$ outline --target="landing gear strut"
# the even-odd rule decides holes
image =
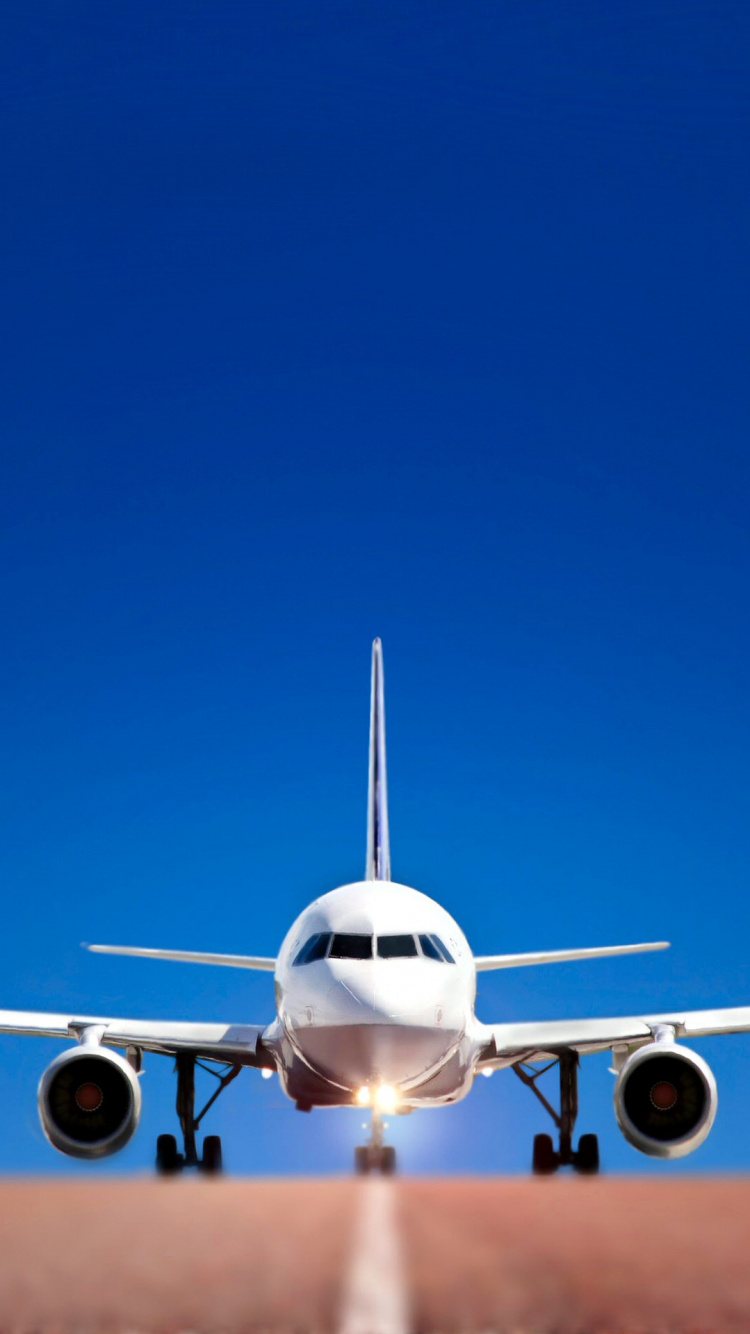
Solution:
[[[222,1149],[220,1136],[206,1136],[203,1143],[203,1158],[198,1158],[196,1133],[201,1122],[208,1111],[223,1091],[240,1073],[242,1066],[230,1066],[223,1074],[200,1062],[190,1053],[178,1053],[176,1058],[177,1088],[176,1108],[181,1127],[183,1140],[183,1152],[179,1153],[176,1137],[167,1133],[157,1138],[156,1168],[159,1175],[173,1175],[187,1168],[195,1168],[208,1175],[216,1175],[222,1172]],[[195,1065],[216,1077],[220,1084],[196,1118],[195,1112]]]
[[[395,1148],[384,1144],[384,1132],[387,1127],[383,1119],[382,1112],[373,1106],[371,1114],[370,1135],[369,1144],[355,1148],[355,1172],[359,1175],[367,1175],[373,1172],[378,1172],[382,1175],[393,1175],[396,1170],[396,1155]]]
[[[554,1148],[552,1137],[544,1134],[535,1136],[532,1169],[535,1175],[552,1175],[562,1166],[570,1166],[581,1175],[596,1175],[600,1170],[598,1139],[595,1134],[586,1134],[580,1137],[577,1151],[573,1151],[573,1136],[578,1113],[578,1053],[564,1050],[556,1060],[539,1070],[521,1063],[512,1067],[519,1079],[530,1088],[552,1119],[559,1133],[558,1149]],[[560,1089],[560,1112],[554,1109],[537,1086],[537,1080],[555,1065],[559,1065]]]

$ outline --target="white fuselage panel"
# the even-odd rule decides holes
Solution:
[[[312,903],[295,922],[281,947],[276,973],[279,1020],[273,1039],[281,1074],[291,1096],[301,1097],[300,1087],[314,1090],[320,1080],[322,1102],[351,1103],[360,1088],[388,1084],[397,1090],[401,1104],[411,1106],[453,1100],[468,1089],[476,981],[472,952],[457,923],[438,903],[414,889],[388,881],[362,881],[336,889]],[[320,957],[310,962],[295,962],[304,946],[319,933],[364,936],[374,940],[371,958]],[[446,946],[451,961],[436,959],[421,951],[414,957],[378,957],[378,937],[404,936],[436,936]]]

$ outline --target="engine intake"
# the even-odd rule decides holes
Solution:
[[[137,1129],[141,1112],[141,1092],[138,1078],[129,1063],[121,1055],[100,1046],[88,1044],[63,1052],[45,1071],[40,1082],[38,1094],[39,1113],[44,1133],[55,1148],[68,1155],[84,1159],[97,1159],[114,1154],[128,1143]]]
[[[617,1080],[614,1097],[617,1120],[622,1133],[631,1145],[648,1156],[669,1159],[682,1157],[698,1148],[708,1136],[715,1119],[718,1103],[717,1087],[713,1074],[704,1060],[689,1049],[676,1045],[671,1041],[657,1041],[634,1052],[623,1065]]]

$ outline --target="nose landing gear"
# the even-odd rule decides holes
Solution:
[[[369,1144],[355,1148],[355,1173],[360,1176],[378,1172],[382,1175],[391,1176],[396,1173],[396,1148],[383,1144],[384,1132],[387,1127],[381,1112],[373,1106],[371,1114],[370,1133]]]

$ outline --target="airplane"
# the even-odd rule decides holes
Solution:
[[[191,1166],[211,1176],[223,1170],[221,1138],[207,1135],[198,1154],[198,1129],[205,1115],[225,1088],[247,1067],[278,1078],[284,1091],[300,1111],[339,1107],[369,1110],[369,1141],[355,1150],[355,1172],[391,1175],[396,1167],[394,1147],[385,1143],[386,1116],[455,1104],[470,1093],[475,1077],[510,1068],[549,1113],[556,1132],[533,1138],[532,1172],[548,1176],[565,1165],[586,1176],[599,1172],[598,1136],[584,1133],[574,1148],[580,1056],[612,1052],[616,1120],[626,1140],[638,1151],[659,1159],[678,1159],[702,1145],[715,1121],[718,1097],[715,1079],[706,1061],[676,1039],[750,1031],[750,1007],[575,1020],[484,1023],[475,1014],[477,975],[485,971],[631,954],[668,948],[668,942],[475,956],[457,922],[433,898],[392,880],[388,812],[382,642],[374,640],[372,656],[366,869],[364,880],[336,888],[312,902],[291,926],[276,958],[95,944],[86,947],[93,952],[273,972],[277,1014],[267,1025],[158,1021],[0,1010],[0,1032],[75,1039],[43,1073],[37,1094],[42,1127],[53,1148],[78,1159],[97,1160],[120,1151],[136,1134],[142,1105],[140,1080],[145,1052],[174,1057],[182,1150],[173,1134],[162,1134],[157,1140],[156,1169],[166,1177]],[[217,1089],[196,1115],[196,1068],[215,1074]],[[559,1108],[554,1108],[537,1084],[542,1075],[556,1066],[559,1074]]]

